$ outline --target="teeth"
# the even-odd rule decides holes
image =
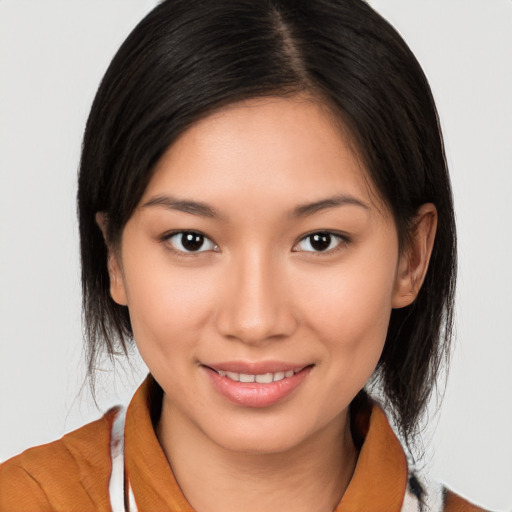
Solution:
[[[303,368],[298,368],[294,370],[285,371],[287,372],[282,371],[274,373],[256,374],[248,374],[226,371],[221,370],[217,370],[217,372],[220,376],[229,378],[234,381],[245,383],[251,383],[255,382],[258,383],[265,384],[282,380],[285,378],[291,378],[294,374],[299,372]]]
[[[265,373],[267,374],[262,374],[256,375],[255,380],[256,382],[261,383],[271,383],[273,380],[273,374],[271,373]]]

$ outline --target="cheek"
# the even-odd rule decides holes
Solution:
[[[396,259],[391,254],[389,258],[376,257],[370,254],[364,258],[359,258],[339,267],[333,272],[327,272],[322,276],[310,281],[306,287],[308,291],[307,298],[307,323],[324,342],[329,351],[329,356],[333,364],[346,366],[346,374],[353,374],[355,378],[362,378],[367,374],[365,380],[373,371],[379,359],[385,342],[391,311]]]
[[[208,321],[214,303],[215,295],[211,276],[203,270],[174,268],[164,261],[166,256],[150,260],[146,258],[143,266],[141,260],[134,251],[125,263],[125,274],[130,277],[125,284],[127,293],[129,312],[135,340],[143,358],[153,372],[150,361],[159,361],[164,356],[168,356],[193,345]]]

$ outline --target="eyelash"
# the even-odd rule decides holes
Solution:
[[[211,239],[199,231],[186,230],[176,231],[167,233],[160,237],[161,241],[167,244],[171,251],[179,256],[184,257],[197,256],[202,253],[210,251],[219,252],[219,247]],[[327,254],[331,254],[347,246],[352,240],[345,234],[329,231],[319,231],[311,232],[303,236],[293,245],[292,252],[304,252],[313,254],[318,256]],[[204,238],[201,247],[207,241],[211,244],[211,248],[195,251],[190,251],[179,249],[173,246],[171,239],[179,235],[182,237],[181,242],[183,246],[183,235],[190,235]],[[330,237],[328,248],[332,244],[333,238],[339,242],[335,246],[326,250],[311,250],[297,249],[297,246],[303,242],[315,236],[316,235]],[[310,239],[309,245],[314,249]]]
[[[294,252],[306,252],[312,254],[316,256],[329,255],[334,253],[346,247],[352,241],[347,235],[342,233],[325,230],[311,232],[301,237],[298,241],[294,246],[292,250]],[[333,238],[337,240],[338,243],[333,247],[326,250],[321,251],[317,251],[313,250],[311,251],[296,249],[299,244],[315,236],[316,235],[327,236],[331,238],[329,245],[330,246]],[[309,245],[313,247],[310,240]]]

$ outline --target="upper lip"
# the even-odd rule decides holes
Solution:
[[[257,362],[239,361],[225,361],[227,362],[211,363],[207,364],[203,363],[203,366],[206,366],[215,371],[222,371],[240,373],[252,375],[256,375],[270,373],[284,372],[292,370],[298,371],[308,366],[312,366],[312,364],[296,363],[277,361],[261,361]]]

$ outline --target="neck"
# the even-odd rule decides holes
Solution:
[[[157,429],[157,435],[183,493],[196,512],[240,512],[259,512],[271,510],[302,512],[329,512],[335,509],[346,489],[354,471],[357,455],[351,436],[347,413],[339,417],[299,445],[278,453],[252,453],[233,451],[214,443],[170,405],[164,399],[162,414]]]

